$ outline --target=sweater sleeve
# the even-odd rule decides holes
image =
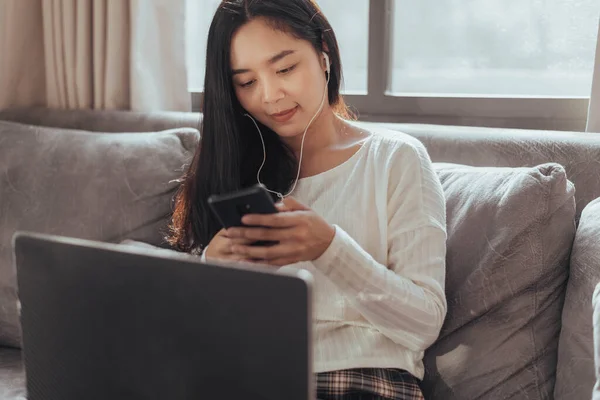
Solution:
[[[388,233],[388,255],[387,266],[379,263],[339,226],[335,226],[336,232],[330,247],[312,264],[329,278],[375,328],[395,342],[413,351],[423,351],[437,339],[447,311],[445,291],[446,221],[445,202],[441,184],[432,167],[431,161],[424,147],[419,143],[404,145],[404,152],[397,152],[395,158],[389,161],[388,194]]]

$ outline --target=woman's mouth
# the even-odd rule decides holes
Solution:
[[[277,122],[280,123],[286,122],[290,120],[295,114],[298,108],[298,106],[296,106],[292,108],[275,114],[271,114],[270,117]]]

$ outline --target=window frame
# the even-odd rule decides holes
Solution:
[[[387,89],[391,78],[391,53],[393,37],[393,0],[369,0],[368,77],[367,94],[344,94],[343,96],[348,106],[357,113],[359,119],[365,121],[408,123],[425,123],[451,125],[551,130],[585,131],[590,101],[589,97],[492,97],[440,95],[420,96],[391,94]],[[203,94],[199,92],[192,92],[192,109],[197,112],[201,110]]]

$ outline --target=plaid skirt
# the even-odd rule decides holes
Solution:
[[[406,371],[399,369],[365,368],[361,368],[320,373],[316,374],[317,398],[323,400],[423,400],[424,398],[416,378]]]

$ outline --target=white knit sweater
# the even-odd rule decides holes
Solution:
[[[445,297],[446,214],[443,191],[424,146],[412,136],[393,131],[376,131],[349,160],[326,172],[300,180],[292,196],[312,209],[336,228],[336,234],[330,246],[321,257],[311,262],[298,263],[293,266],[308,270],[314,275],[314,373],[353,368],[402,368],[421,380],[424,374],[423,351],[437,339],[448,308]]]
[[[309,270],[315,277],[314,298],[315,327],[314,336],[314,372],[366,367],[402,368],[422,380],[424,373],[422,360],[424,351],[438,337],[447,309],[445,294],[446,216],[443,191],[424,146],[411,136],[396,132],[380,131],[374,133],[354,156],[344,163],[326,172],[300,180],[292,196],[312,209],[336,228],[336,234],[328,250],[318,259],[310,263],[300,263],[294,266]]]

